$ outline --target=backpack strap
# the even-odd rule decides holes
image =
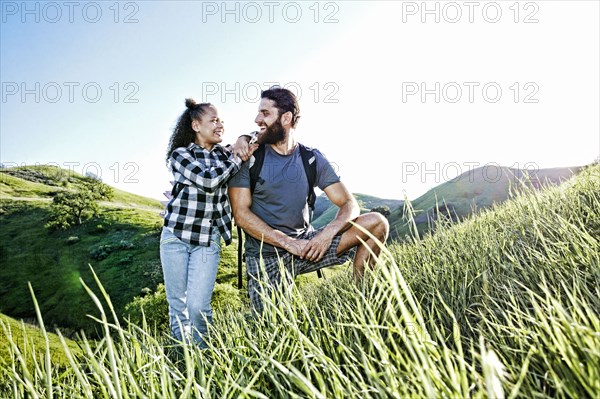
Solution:
[[[243,285],[242,269],[243,257],[243,244],[244,242],[243,237],[243,233],[241,227],[236,223],[238,239],[237,262],[238,260],[238,289],[241,289]]]
[[[314,212],[315,205],[316,199],[316,195],[314,189],[315,184],[316,186],[317,170],[317,166],[316,157],[314,151],[300,143],[299,144],[300,152],[308,182],[308,189],[307,202],[312,212]],[[312,222],[312,216],[311,214],[310,222]]]
[[[316,196],[314,189],[316,184],[317,172],[317,165],[316,156],[313,150],[298,142],[304,167],[308,182],[308,189],[307,202],[309,206],[309,223],[312,223],[315,208]],[[317,269],[317,274],[318,278],[323,278],[323,274],[321,269]]]
[[[250,176],[250,186],[251,194],[253,194],[258,181],[261,180],[260,175],[264,162],[266,149],[264,144],[260,144],[258,149],[253,153],[254,161],[253,165],[249,168]]]

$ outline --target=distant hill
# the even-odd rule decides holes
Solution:
[[[461,175],[430,190],[420,197],[410,202],[416,215],[414,220],[420,233],[426,232],[438,217],[438,211],[453,220],[462,219],[477,211],[505,201],[509,198],[510,192],[524,188],[538,189],[546,184],[558,184],[581,171],[583,167],[541,169],[536,171],[529,171],[505,167],[487,166],[474,169]],[[388,219],[390,223],[390,238],[395,239],[403,239],[409,232],[409,227],[402,207],[394,210]]]
[[[317,199],[315,203],[315,212],[312,225],[316,228],[322,227],[334,219],[339,208],[329,201],[326,195],[322,194]],[[361,209],[361,213],[365,213],[376,207],[387,206],[392,211],[399,207],[402,208],[404,201],[393,199],[382,199],[377,197],[364,194],[357,193],[352,195],[354,195]]]

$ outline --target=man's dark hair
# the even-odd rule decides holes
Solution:
[[[296,128],[296,126],[300,117],[300,110],[297,98],[295,94],[289,90],[278,86],[274,86],[266,90],[261,93],[261,98],[266,98],[273,101],[275,106],[278,110],[280,116],[289,111],[292,113],[292,128]]]

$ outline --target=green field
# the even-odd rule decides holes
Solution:
[[[32,364],[25,356],[10,355],[0,377],[0,396],[26,397],[102,397],[304,397],[327,398],[370,397],[376,398],[403,397],[517,398],[524,397],[600,397],[600,166],[595,164],[562,185],[524,192],[461,223],[439,222],[435,234],[390,245],[379,260],[377,269],[361,283],[353,282],[349,272],[293,287],[274,302],[268,302],[263,317],[249,317],[244,308],[218,306],[208,351],[185,346],[178,352],[170,349],[166,335],[150,327],[118,324],[106,305],[95,313],[100,320],[106,313],[107,321],[98,324],[103,339],[82,345],[83,355],[73,355],[74,363],[59,369]]]

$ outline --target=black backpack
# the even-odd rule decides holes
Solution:
[[[312,222],[316,199],[316,195],[314,191],[314,186],[316,185],[317,169],[315,152],[309,148],[300,143],[298,143],[302,160],[308,183],[308,188],[307,203],[309,206],[309,223]],[[253,154],[255,160],[254,164],[250,167],[250,186],[251,194],[253,194],[257,183],[261,180],[260,175],[263,166],[265,155],[265,145],[261,144],[257,150]],[[242,230],[237,224],[238,242],[238,288],[242,289],[242,273],[243,251],[243,239]],[[321,270],[317,270],[318,277],[321,278],[322,274]]]

